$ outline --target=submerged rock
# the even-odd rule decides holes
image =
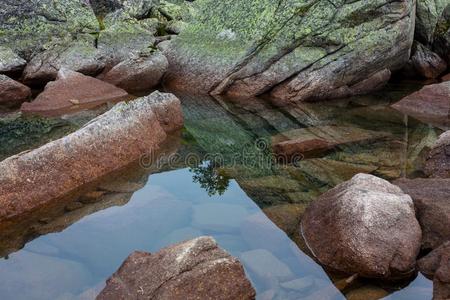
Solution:
[[[0,74],[17,72],[23,70],[26,64],[26,61],[20,57],[14,52],[9,48],[4,47],[0,45]]]
[[[10,78],[5,75],[0,75],[0,106],[4,105],[5,106],[14,106],[19,105],[24,102],[30,99],[31,95],[31,91],[30,88]]]
[[[427,175],[431,177],[450,178],[450,131],[447,131],[440,136],[430,151],[426,160],[424,170]],[[450,87],[450,81],[449,84]]]
[[[418,74],[423,77],[432,79],[437,78],[444,72],[446,71],[447,67],[447,63],[438,55],[419,43],[415,43],[414,47],[414,53],[411,59],[413,67]]]
[[[123,100],[128,97],[128,92],[95,78],[83,75],[79,73],[66,69],[61,69],[58,73],[56,81],[47,84],[44,91],[31,103],[24,103],[21,108],[22,112],[37,114],[49,114],[76,109],[81,105],[98,105],[103,103]]]
[[[214,239],[210,237],[201,237],[165,248],[156,253],[135,252],[129,256],[115,274],[107,280],[106,288],[98,295],[97,300],[110,299],[241,299],[255,299],[255,291],[246,277],[242,266],[237,259],[232,257],[218,246]]]
[[[446,242],[438,248],[433,251],[423,258],[418,261],[418,265],[419,269],[422,273],[428,277],[433,279],[433,299],[437,300],[441,300],[450,299],[450,242]]]
[[[450,121],[449,110],[450,112],[450,81],[440,83],[426,86],[414,93],[405,97],[393,105],[392,107],[401,112],[426,122],[438,123],[447,126]]]
[[[413,0],[404,0],[399,2],[379,1],[340,2],[320,1],[279,1],[202,1],[197,3],[198,11],[195,20],[173,41],[167,53],[170,65],[166,82],[172,87],[215,94],[258,95],[270,91],[279,102],[321,99],[365,92],[378,87],[388,79],[391,71],[401,67],[408,61],[413,40],[415,5]],[[241,20],[253,20],[248,23]]]
[[[384,180],[371,175],[358,174],[349,181],[342,184],[322,195],[308,207],[302,219],[301,227],[302,233],[310,249],[320,262],[326,266],[339,271],[371,278],[398,278],[410,276],[414,270],[416,258],[420,250],[421,230],[416,218],[412,199],[397,187]]]
[[[417,211],[417,216],[421,226],[423,235],[422,240],[422,248],[427,249],[434,249],[440,246],[441,244],[450,239],[450,179],[401,179],[394,182],[397,185],[406,193],[412,197]]]
[[[126,90],[129,92],[136,92],[148,90],[158,85],[168,66],[167,58],[159,51],[158,51],[147,56],[140,56],[135,58],[131,58],[124,61],[113,67],[105,76],[103,80]]]
[[[127,103],[123,102],[116,105],[109,111],[95,119],[79,130],[63,138],[47,144],[37,149],[8,158],[0,163],[0,221],[5,221],[47,205],[92,182],[139,159],[142,155],[157,148],[166,138],[168,132],[181,128],[183,122],[180,101],[174,95],[155,92],[150,95]],[[50,181],[58,184],[49,185]]]

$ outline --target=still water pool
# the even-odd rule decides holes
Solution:
[[[66,202],[63,214],[48,212],[32,224],[20,225],[0,238],[0,299],[94,299],[108,278],[131,252],[138,250],[154,252],[168,245],[203,235],[212,235],[223,248],[240,259],[258,294],[258,299],[346,299],[431,299],[432,283],[420,274],[408,281],[395,284],[361,279],[348,280],[348,276],[325,270],[313,260],[298,231],[301,216],[308,204],[323,192],[361,172],[374,174],[389,179],[420,176],[423,155],[442,130],[390,110],[388,104],[406,92],[404,87],[392,86],[388,90],[376,95],[316,104],[299,104],[283,108],[275,108],[260,100],[233,101],[206,97],[181,95],[185,117],[185,128],[156,154],[99,183],[89,191]],[[303,158],[294,162],[278,161],[273,157],[272,146],[279,141],[315,136],[337,143],[333,150]],[[33,135],[29,147],[34,147],[80,126],[85,117],[65,117],[56,123],[57,127]],[[21,151],[25,145],[14,140],[27,135],[26,130],[8,138],[0,153],[10,155]]]

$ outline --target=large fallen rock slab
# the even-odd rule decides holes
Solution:
[[[410,195],[414,202],[415,207],[417,211],[417,216],[422,229],[422,249],[434,249],[438,247],[443,243],[450,239],[450,179],[401,179],[394,182],[394,184],[398,185],[406,194]]]
[[[392,107],[401,112],[416,118],[424,122],[442,124],[447,127],[450,122],[450,81],[440,83],[426,86],[414,93],[405,97],[393,105]]]
[[[447,131],[440,135],[438,139],[430,151],[426,160],[424,170],[427,175],[431,177],[446,178],[450,178],[450,131]]]
[[[403,193],[400,188],[372,175],[358,174],[349,181],[339,185],[322,195],[307,208],[302,220],[301,230],[304,238],[312,252],[322,264],[333,269],[352,274],[356,273],[364,277],[389,279],[410,276],[415,268],[416,258],[420,250],[421,234],[420,226],[415,216],[414,206],[411,197]]]
[[[58,73],[56,80],[47,84],[44,91],[36,97],[34,101],[30,103],[24,103],[21,108],[21,112],[28,113],[39,114],[44,115],[61,112],[69,112],[74,109],[78,109],[82,105],[98,105],[104,103],[125,100],[128,96],[127,92],[110,84],[95,78],[91,77],[63,68]]]
[[[19,105],[24,102],[28,100],[31,96],[31,92],[30,88],[26,86],[21,83],[14,80],[5,75],[0,75],[0,105],[7,106],[14,106]]]
[[[105,76],[103,80],[124,89],[129,92],[136,92],[148,90],[159,84],[162,77],[166,71],[168,66],[168,62],[165,56],[159,51],[148,55],[128,59],[113,67]]]
[[[47,205],[89,183],[96,181],[101,177],[132,163],[148,152],[153,151],[166,139],[167,133],[181,127],[183,122],[180,102],[174,95],[155,92],[150,95],[130,102],[123,102],[116,105],[109,111],[95,119],[77,131],[61,139],[49,143],[37,149],[8,158],[0,163],[0,221],[5,221]]]
[[[0,47],[0,74],[11,73],[19,72],[20,71],[25,67],[26,63],[26,61],[20,57],[14,52],[9,48],[1,46]]]
[[[175,88],[215,94],[258,95],[270,91],[277,102],[312,100],[362,93],[377,87],[388,80],[391,71],[401,67],[408,61],[414,33],[415,1],[407,0],[393,2],[385,0],[340,2],[332,1],[244,1],[202,1],[197,3],[197,18],[185,28],[165,53],[169,60],[169,69],[166,83]],[[248,23],[241,20],[253,20]]]
[[[428,277],[433,280],[433,299],[437,300],[441,300],[450,299],[450,242],[446,242],[438,248],[433,251],[423,258],[418,261],[418,265],[420,272],[421,272]]]
[[[118,270],[107,280],[107,284],[103,291],[98,295],[97,300],[122,299],[206,299],[230,300],[239,299],[255,299],[255,291],[246,277],[243,267],[237,259],[232,257],[218,246],[215,240],[210,237],[200,237],[195,239],[165,248],[156,253],[135,252],[129,256]]]

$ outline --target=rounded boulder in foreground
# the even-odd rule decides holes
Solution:
[[[366,174],[358,174],[349,181],[341,184],[322,195],[308,207],[302,220],[301,231],[309,247],[316,257],[323,265],[339,271],[371,278],[395,279],[409,276],[415,269],[416,258],[420,249],[422,235],[420,226],[416,218],[412,199],[399,188],[382,179]]]

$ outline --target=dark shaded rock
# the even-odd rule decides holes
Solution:
[[[412,197],[417,213],[417,217],[422,229],[422,249],[434,249],[440,246],[441,244],[450,239],[450,179],[401,179],[395,181],[394,184],[398,185],[404,192]]]
[[[441,6],[445,7],[441,13],[440,17],[437,23],[434,34],[433,39],[432,47],[434,52],[435,52],[450,64],[450,3],[444,0],[440,0],[436,2],[438,2]]]
[[[442,77],[441,78],[442,81],[450,81],[450,74],[447,74]]]
[[[14,106],[19,105],[24,102],[28,100],[31,96],[31,92],[30,88],[4,75],[0,75],[0,105],[9,106]]]
[[[23,70],[25,68],[26,62],[25,60],[20,57],[9,48],[6,48],[2,46],[0,46],[0,74],[11,73],[19,72]]]
[[[127,103],[123,102],[116,105],[109,111],[95,119],[77,131],[63,138],[47,144],[37,149],[8,158],[0,163],[0,221],[6,221],[23,214],[29,213],[90,183],[137,160],[143,155],[157,148],[166,138],[168,130],[181,128],[183,122],[180,101],[174,95],[155,92],[150,95]],[[48,184],[56,181],[58,184]]]
[[[95,41],[94,37],[87,35],[79,36],[77,40],[73,41],[61,41],[51,46],[46,50],[33,57],[24,70],[24,82],[28,84],[43,84],[56,79],[59,70],[64,68],[85,74],[94,76],[100,72],[105,67],[105,62],[102,58],[100,53],[95,47]]]
[[[22,112],[37,114],[49,114],[73,111],[73,109],[78,109],[84,105],[97,105],[105,103],[123,100],[128,97],[127,92],[110,84],[95,78],[83,75],[79,73],[66,69],[61,69],[58,73],[56,81],[48,83],[43,92],[31,103],[24,103],[21,108]]]
[[[424,170],[427,175],[431,177],[446,178],[450,178],[450,131],[446,131],[441,135],[434,145],[430,151],[426,160]]]
[[[323,265],[350,274],[358,274],[363,277],[386,278],[398,278],[410,276],[415,268],[415,261],[420,249],[421,231],[419,224],[415,216],[413,201],[397,187],[384,180],[371,175],[358,174],[349,181],[337,186],[322,195],[308,207],[302,219],[302,234],[312,252]]]
[[[401,112],[419,119],[425,122],[429,122],[443,124],[448,124],[450,117],[449,113],[450,111],[450,82],[444,82],[437,84],[427,85],[420,90],[412,94],[405,97],[401,100],[393,105],[392,107]]]
[[[412,64],[415,70],[420,76],[431,79],[438,78],[442,73],[446,71],[447,67],[447,63],[438,55],[427,48],[421,44],[416,42],[413,48],[414,53],[411,58]]]
[[[433,293],[434,291],[433,299],[437,300],[441,300],[450,299],[450,242],[446,242],[423,258],[418,261],[418,266],[420,271],[425,275],[433,280]]]
[[[214,239],[210,237],[201,237],[165,248],[156,253],[135,252],[128,257],[116,273],[108,279],[106,288],[98,295],[97,300],[110,299],[231,299],[255,299],[255,292],[250,282],[246,279],[244,269],[237,259],[232,257],[218,246]]]
[[[414,1],[406,0],[395,2],[383,1],[369,1],[347,2],[337,4],[331,1],[284,1],[280,2],[262,1],[245,1],[228,2],[204,1],[197,3],[198,10],[196,19],[172,42],[170,49],[166,53],[170,64],[166,83],[171,87],[214,94],[258,95],[271,91],[278,103],[319,99],[348,95],[356,91],[360,93],[384,83],[391,71],[401,67],[408,61],[413,40],[415,7]],[[245,23],[241,20],[253,20]]]
[[[52,40],[59,37],[65,37],[69,35],[75,35],[82,32],[86,33],[97,32],[99,29],[99,25],[91,7],[88,1],[72,0],[53,1],[53,0],[32,1],[24,0],[3,0],[0,10],[0,44],[10,48],[24,58],[28,59],[45,48],[45,45]]]
[[[103,80],[126,90],[130,92],[146,91],[158,85],[168,66],[168,62],[165,56],[159,51],[158,51],[146,56],[142,56],[125,60],[112,68],[105,76]]]
[[[442,16],[444,11],[448,4],[448,1],[444,0],[435,0],[431,1],[427,0],[418,0],[417,3],[416,21],[415,38],[422,43],[428,45],[433,43],[437,29],[440,20]]]

